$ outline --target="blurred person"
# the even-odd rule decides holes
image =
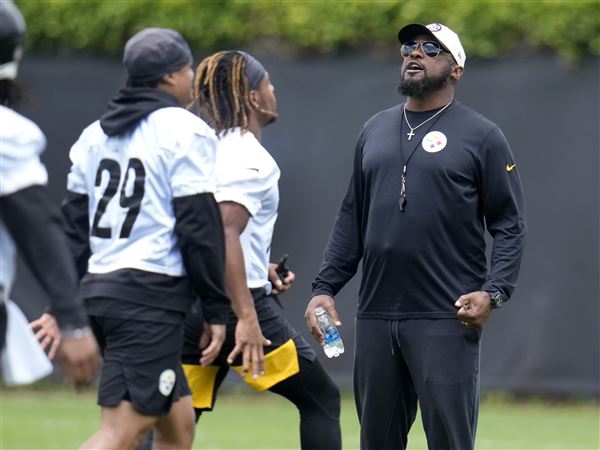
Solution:
[[[313,284],[312,296],[304,316],[315,339],[324,339],[316,323],[314,310],[321,305],[340,325],[333,298],[353,276],[361,259],[363,266],[356,322],[356,343],[354,369],[354,393],[361,430],[361,449],[404,449],[419,404],[429,449],[474,449],[479,400],[479,364],[482,329],[492,310],[500,308],[513,292],[519,272],[526,231],[523,195],[517,166],[504,135],[495,124],[453,98],[456,85],[463,74],[466,56],[458,35],[444,25],[435,23],[426,26],[410,23],[398,32],[403,59],[399,89],[407,101],[375,115],[363,127],[357,141],[352,177],[325,250],[321,268]],[[493,239],[490,266],[487,270],[485,234],[486,228]]]
[[[62,369],[66,378],[78,384],[88,382],[93,376],[100,364],[100,356],[83,305],[76,300],[77,276],[62,229],[60,211],[53,203],[47,188],[48,174],[40,158],[46,146],[45,136],[35,123],[13,110],[20,100],[20,92],[16,80],[26,29],[23,17],[13,2],[3,0],[0,4],[0,227],[0,351],[4,347],[7,328],[6,303],[9,299],[15,275],[17,250],[50,299],[49,314],[45,314],[33,324],[41,324],[48,320],[51,313],[58,321],[54,333],[63,339],[56,339],[52,345],[43,334],[39,336],[51,359],[58,353]]]
[[[271,343],[265,350],[265,375],[259,378],[246,375],[244,381],[259,392],[268,390],[284,397],[297,406],[300,417],[300,440],[302,450],[341,449],[340,415],[340,396],[336,385],[324,369],[310,346],[283,316],[281,305],[276,295],[289,289],[296,276],[291,271],[281,280],[273,264],[269,264],[272,236],[278,212],[280,171],[275,160],[261,144],[262,129],[277,119],[276,99],[269,75],[262,64],[252,56],[242,51],[222,51],[205,58],[197,68],[194,92],[200,115],[215,131],[218,137],[216,170],[217,182],[216,198],[219,204],[225,231],[226,260],[225,281],[229,297],[254,304],[263,334]],[[210,366],[198,365],[197,331],[192,325],[200,320],[191,315],[186,322],[186,336],[182,359],[191,390],[197,421],[203,412],[213,410],[219,388],[230,368],[239,369],[240,361],[226,356],[235,343],[236,316],[230,311],[228,315],[226,341],[218,357]]]
[[[156,445],[161,448],[191,449],[194,435],[194,418],[189,388],[180,364],[184,318],[197,296],[201,296],[203,315],[207,323],[202,338],[201,364],[210,363],[220,351],[225,335],[225,321],[229,304],[224,285],[224,241],[222,221],[214,195],[215,134],[207,124],[183,107],[191,101],[193,76],[191,52],[187,43],[179,33],[171,29],[147,28],[130,38],[125,46],[123,60],[128,76],[127,85],[111,100],[103,116],[86,128],[70,150],[71,166],[63,212],[67,220],[66,231],[81,279],[78,295],[85,303],[104,358],[98,396],[102,414],[99,430],[83,444],[81,448],[138,448],[144,436],[154,427],[156,431]],[[261,363],[263,338],[257,320],[250,315],[239,320],[244,324],[232,357],[243,351],[245,358]]]

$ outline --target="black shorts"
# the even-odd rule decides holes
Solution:
[[[184,396],[191,394],[180,363],[181,351],[183,339],[183,324],[162,323],[100,316],[90,316],[91,324],[101,349],[104,360],[101,375],[98,397],[98,404],[107,407],[117,406],[123,400],[131,402],[134,408],[142,414],[153,416],[167,415],[173,402]]]
[[[253,292],[256,311],[263,335],[273,343],[269,346],[264,348],[265,355],[265,375],[253,381],[251,372],[244,377],[244,381],[251,387],[257,391],[263,391],[299,372],[298,356],[312,362],[316,357],[315,352],[307,342],[289,323],[283,315],[282,309],[276,297],[266,296],[263,290]],[[201,353],[198,344],[202,329],[203,317],[198,302],[191,313],[186,317],[185,330],[185,341],[182,358],[186,375],[192,389],[194,407],[201,409],[212,409],[218,385],[219,368],[230,367],[225,360],[235,346],[235,327],[238,321],[232,311],[227,322],[226,339],[220,352],[213,365],[206,367],[199,366],[199,358]],[[241,368],[241,355],[230,365],[239,372]]]

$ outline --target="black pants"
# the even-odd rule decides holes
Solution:
[[[341,433],[339,420],[340,412],[340,395],[337,386],[325,370],[317,358],[313,362],[299,356],[299,363],[300,369],[299,373],[278,383],[268,390],[282,396],[290,401],[297,407],[300,417],[300,441],[302,450],[341,450]],[[219,387],[228,371],[223,371],[219,375],[217,382]],[[202,412],[196,409],[196,416],[198,420]]]
[[[479,361],[481,329],[466,329],[455,319],[417,319],[395,320],[357,319],[354,377],[355,400],[361,428],[361,450],[406,449],[408,433],[416,415],[417,401],[420,405],[423,424],[430,450],[469,450],[474,448],[479,400]]]

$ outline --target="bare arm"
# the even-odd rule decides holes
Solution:
[[[248,212],[242,205],[232,202],[223,202],[219,204],[225,233],[225,286],[231,301],[231,306],[238,319],[238,323],[236,327],[236,346],[228,357],[228,361],[230,364],[241,351],[243,359],[242,374],[246,374],[251,363],[254,378],[264,373],[264,356],[263,345],[270,345],[270,341],[264,338],[260,329],[252,297],[248,288],[245,270],[244,257],[240,240],[240,236],[246,227],[250,216]]]

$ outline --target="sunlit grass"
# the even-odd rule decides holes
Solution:
[[[486,396],[482,402],[477,441],[477,449],[549,449],[590,450],[600,448],[598,403],[580,402],[552,403],[541,400],[515,401],[505,396]],[[61,449],[75,448],[96,430],[100,416],[94,388],[90,388],[78,394],[68,389],[44,386],[35,388],[21,389],[2,388],[0,399],[0,450]],[[242,387],[232,387],[221,394],[215,411],[203,415],[196,433],[195,449],[299,449],[298,415],[295,407],[284,399],[270,393],[255,394]],[[359,449],[359,428],[351,392],[343,396],[341,423],[344,449]],[[410,435],[409,450],[427,449],[420,420],[416,421]]]

